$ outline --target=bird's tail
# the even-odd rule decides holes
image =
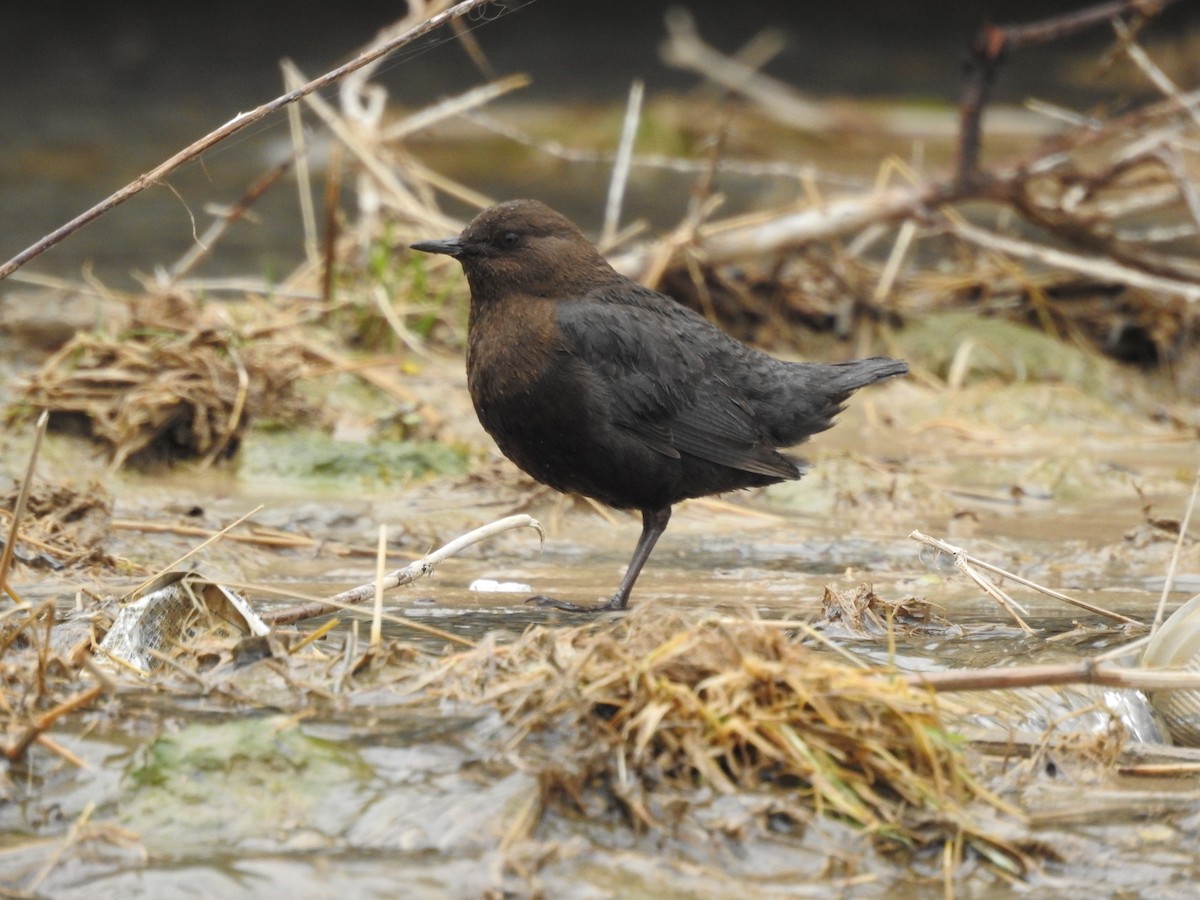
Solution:
[[[847,395],[865,386],[888,378],[905,374],[910,370],[907,362],[886,357],[878,356],[836,364],[830,367],[833,371],[827,386],[833,394]]]
[[[795,446],[814,434],[828,429],[850,396],[858,389],[887,378],[905,374],[910,369],[905,362],[885,357],[873,357],[835,364],[821,363],[777,363],[776,378],[763,380],[764,391],[754,396],[759,413],[765,417],[775,447]]]

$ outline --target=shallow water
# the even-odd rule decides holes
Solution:
[[[276,705],[288,692],[264,673],[260,691],[236,701],[217,693],[124,688],[118,698],[53,730],[53,738],[88,764],[79,770],[38,749],[27,766],[10,766],[9,802],[0,808],[0,877],[5,885],[66,897],[123,892],[146,896],[220,895],[393,896],[400,876],[408,897],[480,896],[498,889],[565,897],[710,896],[925,896],[941,882],[937,865],[896,866],[872,851],[866,838],[819,818],[797,835],[779,834],[716,846],[699,833],[641,835],[602,817],[589,821],[549,811],[517,863],[501,839],[538,792],[537,781],[496,748],[502,724],[493,716],[403,707],[387,692],[358,689],[295,716]],[[866,659],[919,669],[1068,661],[1129,639],[1097,617],[1010,583],[1004,586],[1025,606],[1036,633],[1025,635],[945,559],[907,539],[913,528],[946,539],[1003,568],[1142,621],[1150,619],[1173,546],[1170,534],[1147,524],[1144,503],[1161,519],[1181,516],[1197,456],[1194,441],[1138,417],[1073,440],[1068,460],[1050,451],[1069,424],[1052,415],[1032,424],[1017,442],[984,445],[925,427],[943,414],[947,398],[911,384],[879,391],[896,424],[874,422],[861,404],[809,450],[815,469],[799,484],[681,506],[635,590],[634,605],[699,614],[714,608],[803,621],[819,619],[823,589],[851,590],[865,583],[890,600],[912,595],[934,603],[951,628],[887,640],[828,631],[829,637]],[[1038,835],[1062,856],[1027,878],[1034,891],[1109,897],[1186,891],[1198,873],[1192,848],[1200,818],[1200,790],[1193,779],[1126,779],[1064,760],[1016,792]],[[444,562],[431,577],[389,594],[384,611],[473,640],[511,640],[532,625],[577,625],[574,617],[525,605],[526,592],[471,591],[484,578],[587,602],[610,593],[638,534],[637,518],[618,512],[608,522],[589,507],[540,492],[527,509],[548,527],[544,548],[531,530],[510,532]],[[397,486],[294,489],[291,495],[229,472],[200,477],[116,477],[118,517],[169,520],[170,510],[203,509],[192,521],[218,525],[266,500],[265,522],[370,549],[379,520],[392,524],[394,566],[529,499],[518,482],[449,477]],[[249,584],[245,593],[268,608],[281,602],[254,586],[319,597],[372,578],[371,559],[217,544],[190,563],[212,577]],[[975,709],[964,728],[1015,727],[1036,743],[1046,722],[1098,701],[1086,688],[1068,688],[1001,700],[961,694],[946,702]],[[114,535],[117,554],[162,565],[197,540],[121,530]],[[966,866],[955,883],[958,897],[1002,897],[1022,892],[977,865]],[[713,797],[696,815],[756,822],[758,797]],[[54,437],[42,473],[51,478],[79,459],[79,446]],[[384,633],[420,651],[446,653],[445,641],[390,623]],[[17,571],[31,599],[57,591],[72,606],[74,577],[65,585]],[[1194,543],[1179,564],[1186,587],[1200,571]],[[119,595],[138,579],[101,578],[89,586]],[[20,459],[27,435],[5,435],[5,459]],[[335,655],[347,637],[344,623],[320,643]],[[990,387],[967,389],[980,409]],[[323,689],[338,693],[335,667]],[[1043,388],[1028,386],[1036,408]]]
[[[710,796],[695,805],[708,828],[646,834],[613,821],[547,812],[532,841],[512,851],[502,841],[540,788],[500,746],[495,715],[403,706],[386,691],[344,690],[333,665],[320,687],[331,695],[297,712],[292,691],[265,672],[250,695],[125,685],[117,698],[57,724],[51,737],[86,764],[78,769],[38,746],[26,764],[8,764],[0,815],[0,883],[5,889],[49,896],[466,896],[629,897],[924,897],[943,893],[937,859],[895,865],[845,825],[819,817],[791,833],[750,830],[764,815],[762,796]],[[1009,583],[1036,633],[1026,636],[947,560],[906,537],[915,529],[949,541],[996,565],[1144,622],[1151,617],[1170,559],[1174,537],[1146,520],[1181,518],[1198,458],[1194,427],[1172,426],[1162,409],[1195,407],[1165,392],[1152,404],[1124,386],[1144,379],[1126,373],[1086,386],[970,383],[962,392],[927,388],[917,379],[857,396],[840,425],[805,448],[815,467],[800,484],[681,506],[637,585],[634,605],[699,615],[713,608],[804,621],[820,618],[822,591],[870,585],[887,600],[914,596],[934,604],[952,628],[888,640],[826,631],[828,638],[866,659],[914,670],[1068,661],[1128,640],[1096,616]],[[252,434],[238,466],[212,472],[109,473],[88,444],[52,435],[38,471],[47,481],[102,479],[120,520],[221,527],[263,502],[253,521],[327,542],[304,552],[218,542],[187,563],[268,608],[284,602],[268,590],[320,597],[371,579],[377,527],[387,522],[395,567],[469,529],[518,509],[531,511],[548,529],[544,547],[532,532],[512,532],[443,563],[432,577],[389,594],[384,610],[472,641],[513,639],[532,626],[570,627],[576,619],[523,604],[526,593],[548,593],[587,603],[612,593],[639,533],[637,518],[553,498],[480,461],[488,445],[472,422],[459,360],[439,360],[422,383],[465,437],[473,477],[445,476],[409,483],[346,475],[322,480],[283,470],[280,446]],[[1034,834],[1060,854],[1014,887],[974,860],[954,884],[960,897],[1194,895],[1200,787],[1194,777],[1134,778],[1056,758],[1008,793],[1032,816]],[[286,141],[274,126],[172,179],[187,205],[167,190],[148,194],[41,261],[47,271],[74,273],[93,257],[102,275],[123,282],[130,269],[168,261],[194,241],[190,210],[203,197],[234,198]],[[205,272],[290,268],[299,255],[293,197],[276,193],[264,204],[265,227],[238,229]],[[1011,728],[1036,743],[1046,721],[1097,701],[1088,691],[1065,688],[1023,698],[954,697],[966,728]],[[68,159],[43,152],[31,177],[0,199],[21,218],[21,246],[86,205],[61,182],[77,163],[77,146]],[[53,596],[65,612],[81,590],[120,596],[144,574],[48,573],[19,567],[12,579],[30,601]],[[233,112],[222,102],[187,120],[171,96],[130,178]],[[121,528],[112,533],[110,552],[151,573],[195,547],[201,538]],[[493,172],[487,187],[503,194],[552,181],[566,195],[601,194],[609,172],[599,167],[570,179]],[[691,176],[634,187],[629,213],[675,223],[662,197],[686,198]],[[885,150],[863,141],[815,150],[870,176]],[[29,429],[0,430],[0,474],[18,476],[29,448]],[[1194,541],[1186,545],[1169,610],[1200,589],[1200,558]],[[118,185],[108,154],[125,149],[121,133],[82,183],[97,197]],[[447,652],[445,640],[387,623],[384,635],[425,653]],[[6,143],[0,169],[25,174],[33,143]],[[757,182],[723,184],[736,205],[774,189]],[[333,659],[348,639],[347,615],[321,646]],[[0,346],[0,396],[11,388],[12,346]],[[471,591],[480,579],[529,585],[529,592]],[[363,556],[334,553],[333,544],[364,550]],[[271,96],[269,84],[242,107]],[[295,436],[296,458],[312,448]]]

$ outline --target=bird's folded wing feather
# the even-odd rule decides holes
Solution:
[[[577,364],[583,366],[604,389],[613,420],[655,451],[674,457],[687,454],[736,469],[781,478],[796,478],[798,467],[771,446],[763,426],[744,394],[723,372],[713,371],[696,342],[698,328],[708,337],[708,326],[683,309],[598,302],[565,302],[558,309],[558,323],[567,351]]]

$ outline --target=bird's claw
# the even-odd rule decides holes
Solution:
[[[620,595],[615,595],[607,601],[597,605],[587,606],[579,605],[553,597],[542,595],[537,595],[527,599],[525,603],[544,608],[553,608],[568,612],[589,614],[613,611],[620,611],[626,609],[626,602],[622,602]]]

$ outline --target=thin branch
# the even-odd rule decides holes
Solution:
[[[931,688],[940,692],[983,690],[1074,684],[1096,684],[1111,687],[1158,691],[1163,690],[1194,690],[1200,687],[1200,673],[1183,670],[1149,670],[1100,665],[1093,660],[1084,660],[1076,663],[966,669],[907,674],[903,677],[911,686]]]
[[[328,599],[262,614],[264,621],[277,626],[323,615],[341,608],[357,604],[375,596],[377,590],[389,590],[415,581],[430,574],[438,564],[469,546],[504,532],[518,528],[531,527],[544,537],[542,526],[532,517],[523,514],[508,517],[470,531],[420,559],[390,573],[378,581],[365,584],[340,593]]]
[[[607,196],[604,221],[600,241],[602,247],[611,246],[617,233],[623,199],[632,157],[632,153],[639,125],[645,84],[640,80],[635,80],[630,89],[621,136]]]
[[[165,177],[225,139],[304,97],[319,91],[351,73],[383,58],[398,49],[428,34],[441,26],[487,4],[491,0],[463,0],[451,8],[430,18],[402,34],[361,54],[353,60],[246,113],[240,113],[224,125],[180,151],[91,208],[44,237],[0,267],[0,281],[22,266],[107,212],[148,187],[158,183]]]
[[[524,74],[514,74],[450,97],[404,118],[397,122],[382,129],[381,138],[386,141],[398,141],[453,117],[465,115],[513,91],[522,89],[532,83],[530,77]]]
[[[917,529],[908,534],[910,539],[951,555],[960,568],[965,564],[983,569],[1045,594],[1053,598],[1129,625],[1141,625],[1138,621],[1129,617],[1069,596],[1041,585],[968,554],[964,549],[924,534]]]
[[[13,512],[8,537],[0,557],[0,592],[6,592],[20,605],[26,605],[7,584],[7,576],[12,562],[21,521],[30,491],[40,450],[48,426],[49,410],[43,410],[36,423],[34,439],[27,465]]]
[[[126,600],[144,589],[163,574],[170,571],[209,545],[222,538],[228,532],[243,522],[255,515],[264,507],[260,505],[237,519],[198,545],[189,550],[180,557],[143,581],[125,594],[121,599]]]
[[[1200,489],[1200,467],[1198,467],[1194,479],[1191,492],[1184,516],[1179,526],[1179,533],[1175,543],[1154,619],[1152,628],[1156,631],[1162,625],[1167,599],[1173,587],[1178,563],[1185,540]]]
[[[291,167],[296,157],[292,155],[258,178],[232,207],[222,209],[203,234],[197,237],[188,250],[164,276],[159,277],[157,287],[164,292],[176,286],[179,280],[190,272],[195,265],[210,254],[214,245],[233,224],[244,217],[252,205],[266,193]]]
[[[1112,25],[1123,43],[1123,48],[1126,54],[1143,72],[1161,93],[1178,104],[1181,110],[1188,114],[1196,125],[1200,126],[1200,110],[1194,97],[1189,99],[1135,41],[1135,36],[1122,21],[1116,20]]]
[[[668,37],[660,49],[660,55],[666,65],[699,74],[729,91],[735,92],[754,102],[767,114],[782,124],[807,131],[821,132],[835,127],[840,123],[828,104],[810,100],[791,87],[761,73],[744,61],[726,56],[707,44],[700,37],[694,19],[690,13],[680,8],[672,8],[666,13],[665,22]]]
[[[1019,258],[1109,281],[1119,282],[1130,287],[1181,297],[1190,303],[1200,300],[1200,283],[1182,281],[1137,270],[1107,258],[1074,253],[999,235],[960,220],[950,224],[950,230],[957,235],[981,247]]]
[[[698,252],[703,260],[711,265],[757,257],[800,245],[851,233],[871,224],[922,215],[927,208],[944,200],[943,185],[929,185],[920,187],[903,187],[861,196],[839,198],[791,213],[748,216],[702,226],[697,230]],[[644,271],[659,253],[655,247],[640,247],[612,257],[609,261],[618,270],[630,276]]]
[[[999,26],[989,23],[981,27],[971,45],[969,62],[960,103],[960,139],[956,181],[960,188],[965,188],[979,179],[978,165],[983,114],[1001,64],[1010,52],[1033,44],[1050,42],[1097,26],[1131,13],[1146,17],[1156,14],[1177,0],[1114,0],[1030,23]]]

